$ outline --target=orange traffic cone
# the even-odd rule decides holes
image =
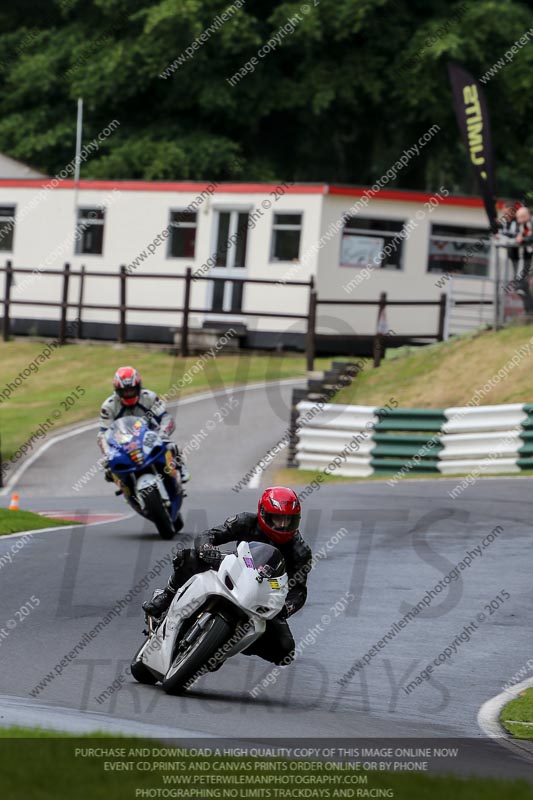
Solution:
[[[12,496],[12,498],[9,506],[9,510],[19,510],[19,494],[15,493]]]

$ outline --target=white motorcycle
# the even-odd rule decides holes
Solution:
[[[137,652],[131,665],[131,674],[140,683],[154,684],[160,681],[165,692],[175,694],[186,690],[203,674],[217,670],[229,658],[245,650],[264,633],[267,621],[276,617],[283,608],[288,591],[288,580],[285,563],[280,551],[271,545],[257,542],[240,542],[236,553],[225,555],[215,550],[217,557],[222,559],[218,570],[211,569],[193,576],[177,592],[164,618],[156,620],[151,615],[146,615],[148,639]]]

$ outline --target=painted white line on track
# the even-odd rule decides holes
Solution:
[[[269,463],[262,467],[258,464],[254,469],[254,473],[250,479],[247,484],[243,485],[241,488],[257,489],[259,486],[261,478],[267,467],[272,463],[273,458]],[[284,450],[288,446],[288,441],[281,446],[279,448],[277,455]]]
[[[247,488],[254,489],[258,488],[263,470],[261,467],[257,468],[247,485]]]
[[[515,753],[519,752],[521,756],[533,759],[533,744],[529,742],[511,738],[499,721],[500,712],[507,703],[514,699],[525,689],[533,687],[533,678],[529,678],[514,685],[486,701],[481,707],[478,713],[477,720],[479,726],[486,736],[497,740],[501,744]]]
[[[99,421],[95,420],[90,423],[82,425],[66,432],[55,436],[46,442],[27,459],[23,462],[9,479],[5,487],[0,490],[0,496],[6,496],[29,467],[52,446],[67,439],[99,427]],[[169,402],[168,407],[173,408],[203,401],[223,395],[255,391],[270,386],[281,386],[289,384],[296,384],[304,382],[306,378],[289,378],[278,381],[272,381],[253,384],[247,384],[221,389],[214,392],[208,391],[196,394],[183,399]]]

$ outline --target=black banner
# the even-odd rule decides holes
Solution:
[[[490,226],[493,231],[497,229],[496,196],[494,163],[488,107],[480,84],[463,68],[457,64],[449,63],[448,68],[452,88],[455,111],[463,140],[465,144],[470,162],[477,176],[482,196],[488,217]]]

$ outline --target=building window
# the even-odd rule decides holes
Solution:
[[[404,226],[404,221],[363,218],[358,216],[347,218],[342,235],[340,266],[355,266],[380,268],[401,269],[403,238],[402,234]]]
[[[13,238],[15,222],[15,206],[0,206],[0,251],[9,252],[13,251]]]
[[[302,226],[302,213],[274,213],[271,261],[299,261],[299,256],[300,242]]]
[[[488,230],[479,228],[433,224],[431,230],[428,266],[428,272],[452,272],[464,275],[481,276],[487,276],[489,271],[489,255],[490,247]]]
[[[168,257],[175,258],[195,258],[195,247],[197,224],[197,216],[196,212],[182,211],[170,211],[170,233],[168,249]]]
[[[105,210],[101,208],[80,208],[78,211],[78,218],[76,236],[76,254],[81,254],[102,255],[103,249],[104,224],[105,220]]]

